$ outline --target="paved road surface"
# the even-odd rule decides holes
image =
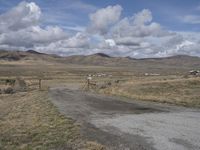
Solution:
[[[71,90],[64,88],[50,88],[50,96],[53,103],[57,106],[61,113],[65,114],[68,117],[72,118],[81,124],[81,133],[90,140],[96,141],[105,145],[110,149],[123,150],[194,150],[200,150],[200,110],[196,109],[190,109],[182,107],[171,106],[164,104],[149,103],[130,100],[132,102],[126,102],[129,100],[122,98],[110,97],[87,93],[76,90]]]

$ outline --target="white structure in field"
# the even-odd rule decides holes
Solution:
[[[89,76],[88,75],[87,80],[92,80],[92,78],[93,77]]]

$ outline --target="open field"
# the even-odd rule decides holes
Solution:
[[[164,1],[160,0],[112,0],[108,1],[76,0],[0,0],[0,150],[200,150],[200,13],[200,0],[183,1],[179,0]]]
[[[164,102],[188,106],[192,106],[199,107],[200,103],[199,97],[200,85],[200,81],[199,77],[187,76],[188,72],[181,74],[167,75],[145,76],[140,74],[138,70],[132,70],[128,67],[124,67],[94,66],[71,64],[66,64],[54,62],[44,61],[39,60],[35,62],[31,60],[27,61],[23,60],[24,61],[1,61],[0,70],[0,79],[14,79],[17,77],[23,78],[29,86],[30,89],[38,89],[38,79],[42,79],[42,89],[46,90],[50,87],[55,86],[69,86],[78,85],[81,89],[86,83],[86,78],[88,74],[94,75],[100,73],[106,74],[111,76],[103,76],[101,77],[95,76],[92,81],[97,85],[92,87],[92,91],[97,91],[104,94],[108,94],[128,97],[133,98],[140,100],[146,100],[151,101]]]
[[[26,93],[28,92],[19,93],[11,95],[0,95],[0,149],[5,149],[9,150],[16,149],[42,149],[40,150],[49,149],[103,149],[103,147],[92,141],[87,141],[83,139],[79,132],[79,125],[75,123],[71,118],[67,118],[60,114],[54,106],[50,102],[46,91],[35,91]]]
[[[140,124],[137,117],[133,116],[125,116],[125,120],[114,115],[144,113],[149,114],[154,113],[146,101],[150,101],[195,107],[200,107],[200,77],[187,76],[190,67],[182,68],[179,70],[175,67],[168,67],[159,72],[160,66],[156,65],[151,73],[156,73],[156,75],[145,76],[147,66],[144,67],[138,64],[138,66],[111,66],[107,65],[103,66],[88,65],[86,60],[83,60],[84,65],[67,63],[61,61],[40,60],[22,60],[16,61],[0,60],[0,88],[3,89],[13,85],[5,85],[7,79],[12,80],[19,78],[26,82],[26,90],[21,92],[16,91],[14,94],[0,94],[0,149],[79,149],[91,149],[96,150],[106,149],[106,146],[116,147],[121,142],[129,143],[131,147],[140,148],[154,147],[144,139],[134,134],[137,131],[132,130],[131,122],[126,122],[126,117],[134,120]],[[100,100],[99,103],[95,101],[94,108],[83,108],[86,104],[80,104],[84,111],[89,109],[92,116],[98,115],[96,109],[100,110],[103,115],[108,114],[105,118],[94,118],[82,126],[79,119],[70,114],[69,110],[75,106],[62,108],[68,113],[61,114],[59,109],[55,107],[57,99],[50,99],[52,92],[49,96],[49,90],[53,87],[64,87],[73,91],[56,90],[57,97],[62,101],[67,99],[71,96],[76,99],[80,94],[79,100],[82,101],[83,95],[73,90],[87,90],[86,79],[88,74],[92,75],[92,82],[94,85],[90,87],[89,91],[94,93],[97,92],[103,94],[114,95],[119,97],[116,103],[114,98],[103,97],[99,99],[97,96],[86,95],[86,103],[88,103],[87,98],[90,100]],[[158,106],[155,106],[153,110],[165,112],[165,105],[162,104]],[[122,124],[123,127],[114,125],[115,120],[120,125],[119,120],[121,120],[131,127],[124,128],[124,124]],[[124,142],[119,135],[113,135],[112,131],[124,134]],[[103,140],[107,136],[112,139],[112,144],[107,142],[111,140]],[[175,142],[181,142],[186,145],[191,146],[187,142],[179,141],[175,138]],[[132,139],[141,144],[131,145]],[[159,123],[162,119],[158,117],[155,123]],[[39,90],[39,79],[41,79],[41,90]],[[127,135],[127,130],[131,130],[131,136]],[[112,128],[106,127],[101,122],[104,122]],[[146,131],[147,136],[153,137],[151,134]],[[108,120],[111,115],[114,120]],[[110,100],[110,102],[105,101],[104,98]],[[143,116],[147,118],[155,116]],[[180,117],[180,120],[184,120],[184,117]],[[138,107],[140,100],[142,104]],[[107,62],[111,61],[106,57]],[[193,123],[188,125],[193,127]],[[189,139],[193,139],[192,134]],[[167,113],[165,117],[169,117]],[[96,134],[88,134],[91,132]],[[176,136],[180,136],[178,132]],[[121,98],[128,97],[128,99]],[[183,110],[186,108],[179,108]],[[80,114],[82,112],[77,110]],[[91,128],[90,123],[93,124]],[[128,103],[123,101],[129,101]],[[71,111],[73,113],[75,109]],[[95,113],[92,111],[94,109]]]
[[[124,82],[120,82],[119,84],[114,84],[103,89],[100,89],[99,92],[101,93],[114,95],[127,97],[136,99],[140,100],[153,101],[158,102],[175,104],[180,105],[196,107],[200,107],[200,78],[198,77],[185,78],[181,76],[163,76],[159,77],[134,77]]]

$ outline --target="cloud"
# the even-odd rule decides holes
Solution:
[[[128,46],[135,45],[139,46],[142,41],[140,38],[128,37],[124,37],[120,38],[117,38],[115,42],[116,42],[117,45],[124,45]]]
[[[65,39],[65,44],[67,48],[89,48],[89,42],[90,40],[88,36],[82,33],[78,32],[76,35],[66,40]]]
[[[4,45],[19,46],[23,46],[27,48],[30,48],[38,44],[44,44],[53,42],[66,38],[67,35],[65,34],[63,30],[58,27],[54,27],[48,26],[44,29],[38,26],[34,26],[27,28],[13,32],[9,32],[1,34],[0,35],[0,44]]]
[[[148,23],[152,21],[152,15],[151,11],[147,9],[143,9],[142,11],[136,14],[132,17],[133,21],[133,24],[138,25],[145,25],[143,24]]]
[[[157,49],[158,46],[149,42],[148,38],[152,38],[153,37],[159,39],[163,37],[174,35],[172,33],[163,29],[160,24],[157,23],[152,21],[153,19],[151,11],[147,9],[145,9],[135,14],[131,17],[127,17],[123,18],[120,21],[120,16],[119,18],[115,20],[115,22],[110,25],[106,25],[102,28],[95,26],[95,31],[101,35],[102,35],[101,38],[98,38],[99,42],[95,48],[99,49],[99,51],[108,53],[112,55],[128,56],[137,57],[145,57],[152,56],[157,53],[158,47]],[[96,12],[101,12],[101,10],[105,10],[107,8],[104,8],[99,10]],[[109,8],[113,8],[115,6],[111,7],[109,5]]]
[[[86,30],[85,26],[60,26],[64,29],[73,31],[84,32]]]
[[[108,6],[108,7],[97,10],[95,13],[89,15],[89,16],[91,23],[90,28],[89,26],[89,31],[94,32],[92,33],[106,34],[108,30],[109,26],[113,25],[115,23],[120,19],[122,8],[120,5],[116,5],[114,6]]]
[[[181,17],[181,19],[182,21],[189,24],[200,24],[200,16],[198,15],[187,15],[183,17]]]
[[[184,41],[184,37],[182,35],[178,34],[179,35],[172,36],[168,41],[167,39],[164,45],[165,48],[170,48],[172,46],[178,45],[182,43]]]
[[[61,55],[70,55],[81,54],[85,55],[100,52],[108,54],[112,56],[125,56],[141,58],[146,57],[161,57],[179,54],[200,55],[199,47],[200,47],[200,32],[178,32],[165,30],[162,25],[153,20],[153,16],[151,11],[147,9],[142,10],[129,17],[122,18],[121,15],[123,9],[120,5],[110,6],[102,8],[91,14],[89,14],[89,21],[87,27],[81,26],[74,26],[57,23],[61,26],[53,26],[49,24],[47,25],[42,22],[45,16],[47,21],[52,19],[46,16],[48,15],[43,15],[40,7],[33,2],[22,2],[7,12],[0,15],[0,48],[20,50],[34,49],[41,52],[54,53]],[[90,9],[90,6],[74,5],[72,9],[77,9],[80,7],[85,7],[85,9]],[[187,20],[196,20],[197,23],[198,18],[191,18]]]
[[[4,32],[15,31],[29,27],[35,25],[37,25],[39,21],[41,15],[41,11],[39,7],[34,3],[33,2],[29,3],[25,2],[21,2],[15,7],[11,9],[11,10],[4,14],[0,15],[0,33]]]
[[[140,12],[136,14],[129,18],[126,17],[119,22],[112,28],[112,32],[114,37],[138,37],[155,36],[165,36],[171,34],[167,31],[163,30],[159,23],[155,23],[157,22],[152,22],[152,15],[150,10],[145,9]]]
[[[40,51],[43,52],[51,53],[55,53],[55,50],[57,54],[64,55],[69,54],[67,55],[81,54],[85,54],[89,52],[83,52],[90,49],[90,39],[86,34],[79,32],[77,34],[71,37],[63,39],[64,40],[58,40],[54,42],[52,42],[44,46],[45,45],[37,45],[36,44],[35,49]]]
[[[58,27],[47,26],[43,28],[39,26],[41,14],[41,11],[39,7],[33,2],[29,3],[25,2],[20,2],[17,6],[13,8],[9,11],[5,13],[0,15],[0,43],[4,48],[6,44],[7,45],[11,47],[18,47],[31,48],[39,44],[45,44],[57,41],[67,37],[66,33],[60,28]]]
[[[189,47],[195,45],[195,43],[191,41],[186,40],[181,43],[182,44],[176,45],[176,47],[177,50],[184,49],[186,48],[184,47]]]
[[[111,47],[117,46],[116,45],[116,44],[114,40],[112,39],[106,39],[105,42],[107,44]]]
[[[199,56],[200,54],[198,46],[199,46],[198,39],[199,35],[194,33],[180,32],[170,38],[169,40],[164,41],[164,42],[160,48],[155,55],[157,57],[171,56],[176,55],[182,55],[182,54],[195,56]],[[190,35],[192,34],[193,36]]]

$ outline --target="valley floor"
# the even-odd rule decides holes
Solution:
[[[200,149],[200,123],[200,113],[199,109],[180,107],[162,103],[167,103],[195,107],[200,107],[200,78],[186,75],[188,70],[182,70],[182,74],[168,75],[168,70],[164,69],[164,75],[154,76],[145,76],[146,69],[138,70],[134,68],[118,67],[93,66],[77,65],[44,61],[27,61],[4,61],[0,62],[0,88],[3,92],[7,86],[6,80],[14,80],[19,78],[25,81],[27,88],[27,92],[19,92],[12,94],[0,94],[0,149],[10,150],[15,149],[70,149],[97,150],[112,149],[122,150],[127,149],[136,149],[140,150],[145,149],[168,149],[172,150],[181,149]],[[87,87],[87,74],[92,74],[92,82],[94,86],[89,88],[93,94],[84,92],[82,87]],[[109,96],[96,95],[95,92],[102,93]],[[41,78],[41,90],[39,90],[39,82]],[[149,101],[163,102],[161,103],[147,102]],[[117,97],[109,97],[114,95]]]

